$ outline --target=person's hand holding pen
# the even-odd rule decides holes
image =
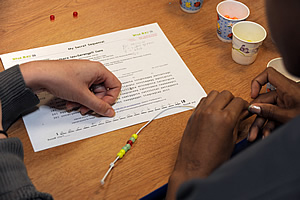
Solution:
[[[238,97],[234,97],[229,91],[224,91],[220,93],[216,91],[211,91],[207,97],[202,98],[189,120],[183,135],[174,169],[170,177],[168,187],[167,199],[175,199],[175,194],[179,187],[183,182],[193,178],[204,178],[211,174],[215,169],[230,158],[236,142],[237,138],[239,122],[248,115],[247,108],[249,104],[244,100]]]
[[[264,137],[268,136],[272,131],[278,123],[281,124],[285,123],[300,114],[300,84],[288,79],[273,68],[269,67],[260,74],[252,81],[251,88],[251,96],[254,100],[249,107],[249,111],[257,115],[257,116],[252,125],[249,132],[248,140],[253,141],[255,140],[260,130],[261,130]],[[277,89],[270,92],[260,94],[260,91],[263,85],[269,82]]]
[[[49,92],[55,96],[70,101],[67,104],[67,109],[69,110],[80,105],[80,110],[83,115],[90,110],[91,110],[103,116],[113,117],[115,113],[111,105],[113,105],[117,99],[121,89],[121,82],[115,77],[113,73],[106,69],[101,63],[87,60],[66,60],[64,61],[37,61],[25,63],[20,65],[20,69],[25,81],[26,86],[30,88],[34,91],[45,90]]]

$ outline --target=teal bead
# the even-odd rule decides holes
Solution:
[[[135,142],[135,138],[133,137],[132,137],[128,140],[130,140],[134,143]]]
[[[124,150],[125,150],[126,153],[128,151],[128,148],[125,146],[121,148]]]
[[[130,144],[126,144],[125,147],[127,147],[128,150],[130,150],[131,146]]]

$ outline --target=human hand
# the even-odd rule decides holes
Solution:
[[[258,114],[252,125],[249,131],[248,141],[253,141],[255,140],[260,130],[261,130],[264,137],[268,136],[275,127],[277,123],[286,123],[286,122],[300,114],[300,85],[293,81],[287,78],[275,70],[274,68],[268,67],[252,81],[251,88],[251,96],[254,100],[250,106],[249,111],[254,114]],[[268,82],[269,82],[277,89],[267,93],[259,94],[262,86]]]
[[[20,65],[20,68],[25,81],[25,84],[34,91],[42,90],[43,89],[49,92],[55,96],[74,103],[67,104],[67,109],[71,109],[73,106],[82,105],[81,112],[84,113],[90,109],[99,114],[105,116],[112,117],[115,113],[111,105],[114,104],[120,92],[121,84],[117,78],[99,62],[84,60],[66,60],[62,61],[37,61],[25,63]],[[92,92],[90,88],[101,84],[103,87],[94,88]]]
[[[230,158],[237,139],[238,126],[241,119],[248,114],[247,108],[248,104],[246,101],[238,97],[234,97],[230,92],[224,91],[220,93],[216,91],[211,91],[206,98],[202,98],[200,102],[190,118],[187,125],[182,138],[175,166],[169,181],[167,199],[174,199],[176,191],[180,184],[189,179],[198,177],[199,178],[204,178],[211,174],[219,166]]]

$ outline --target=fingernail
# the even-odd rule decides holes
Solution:
[[[110,108],[110,109],[107,110],[104,114],[104,115],[109,117],[113,117],[115,114],[114,110]]]
[[[80,110],[81,115],[83,115],[83,116],[87,114],[87,112],[86,111],[82,111]]]
[[[261,112],[261,107],[253,105],[251,105],[248,107],[248,111],[255,114],[260,114]]]
[[[72,108],[74,107],[67,107],[66,110],[68,112],[74,111],[79,109],[81,107],[79,106],[77,107]]]

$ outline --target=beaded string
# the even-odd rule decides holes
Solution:
[[[105,175],[104,176],[101,180],[100,182],[103,186],[106,178],[113,168],[118,160],[122,158],[131,147],[138,137],[138,134],[148,125],[155,119],[160,115],[166,111],[175,108],[196,108],[192,106],[175,106],[163,110],[156,115],[143,126],[134,134],[133,134],[127,142],[125,146],[123,146],[121,150],[117,153],[117,156],[115,160],[111,163],[110,162],[109,168]]]

